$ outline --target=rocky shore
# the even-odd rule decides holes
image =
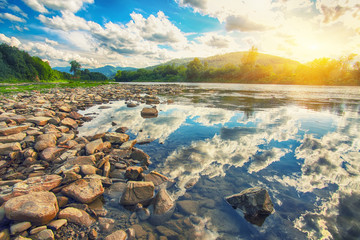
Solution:
[[[79,137],[77,128],[85,122],[90,121],[91,117],[81,115],[78,112],[96,104],[101,104],[119,100],[126,100],[129,107],[134,107],[139,102],[151,105],[138,113],[145,117],[156,117],[158,113],[154,104],[160,104],[157,94],[173,95],[182,92],[179,86],[151,86],[109,85],[92,88],[64,89],[52,89],[46,93],[32,92],[0,97],[0,239],[135,239],[164,239],[179,238],[176,232],[164,226],[157,226],[163,221],[170,218],[176,205],[165,189],[174,183],[161,173],[146,170],[151,163],[150,158],[146,153],[136,147],[137,139],[130,139],[126,132],[126,126],[119,126],[116,131],[97,134],[93,136]],[[104,198],[110,202],[114,202],[128,212],[118,219],[108,217],[114,215],[103,207]],[[156,231],[145,229],[138,222],[148,220],[154,224]],[[177,224],[191,225],[190,221]]]

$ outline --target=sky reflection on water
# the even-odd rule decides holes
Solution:
[[[99,113],[94,119],[79,129],[81,135],[93,135],[100,132],[113,131],[120,126],[127,126],[132,138],[153,138],[158,139],[151,144],[139,146],[152,157],[153,163],[150,167],[176,180],[177,188],[171,192],[175,199],[182,200],[185,194],[190,194],[194,200],[215,200],[216,209],[201,207],[197,214],[211,223],[209,229],[213,236],[222,236],[232,239],[253,238],[267,239],[338,238],[357,239],[360,235],[360,199],[360,151],[360,88],[344,87],[338,89],[330,87],[297,87],[291,86],[286,89],[275,86],[249,85],[207,85],[195,86],[190,84],[184,94],[175,99],[175,104],[168,105],[162,104],[158,105],[159,113],[158,118],[148,119],[141,118],[140,112],[144,104],[134,108],[127,108],[124,102],[109,103],[110,109],[99,109],[95,106],[81,113]],[[254,186],[262,186],[267,188],[275,205],[276,212],[267,219],[262,227],[257,227],[247,222],[223,201],[224,197]],[[195,184],[193,188],[187,189],[189,183]],[[116,122],[118,126],[112,126],[110,122]]]

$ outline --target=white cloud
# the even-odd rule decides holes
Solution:
[[[75,15],[75,14],[69,11],[61,11],[62,16],[54,16],[51,18],[49,18],[41,14],[37,18],[45,25],[50,28],[64,30],[62,31],[83,30],[90,30],[90,24],[84,19]]]
[[[23,17],[27,18],[29,16],[24,12],[16,5],[11,5],[7,7],[9,8],[9,9],[15,12],[20,13]]]
[[[220,48],[224,49],[229,48],[236,46],[234,39],[228,35],[224,36],[225,35],[220,35],[216,33],[213,33],[209,32],[211,33],[206,33],[201,36],[197,37],[196,40],[205,45],[216,48]]]
[[[8,21],[16,22],[20,22],[24,23],[27,21],[24,19],[9,13],[0,13],[0,18],[10,20]]]
[[[13,37],[10,38],[6,36],[5,35],[0,33],[0,42],[5,43],[11,46],[18,47],[21,43],[17,38]]]
[[[45,38],[45,43],[47,43],[53,46],[59,45],[59,43],[57,41],[51,40],[47,38]]]
[[[62,1],[56,0],[24,0],[22,1],[34,10],[43,13],[48,13],[48,9],[47,8],[55,10],[59,10],[63,11],[65,10],[73,12],[77,12],[78,11],[82,8],[84,4],[90,4],[94,3],[94,0],[60,0]]]

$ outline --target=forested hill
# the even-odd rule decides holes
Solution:
[[[6,44],[0,44],[0,81],[32,81],[36,82],[41,81],[48,81],[71,80],[75,79],[82,80],[100,81],[107,80],[107,78],[104,74],[97,72],[91,72],[87,69],[83,70],[80,70],[80,66],[74,73],[72,76],[70,73],[54,70],[50,67],[49,63],[43,60],[36,56],[30,56],[27,52],[20,50],[16,47],[12,47]]]
[[[91,72],[98,72],[103,74],[109,78],[113,78],[118,70],[125,71],[131,71],[136,70],[136,68],[126,67],[116,67],[108,65],[105,66],[97,68],[89,68],[88,70]],[[70,66],[66,67],[54,67],[53,69],[58,71],[70,73]]]

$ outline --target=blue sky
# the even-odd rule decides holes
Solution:
[[[194,57],[204,57],[238,51],[245,51],[254,45],[261,52],[289,58],[303,62],[309,61],[322,57],[340,58],[351,53],[360,54],[360,5],[357,0],[247,0],[156,0],[152,1],[144,0],[10,0],[0,0],[0,41],[17,47],[50,62],[51,66],[68,66],[71,60],[77,60],[85,67],[98,67],[103,65],[144,67],[168,61],[175,58]]]

